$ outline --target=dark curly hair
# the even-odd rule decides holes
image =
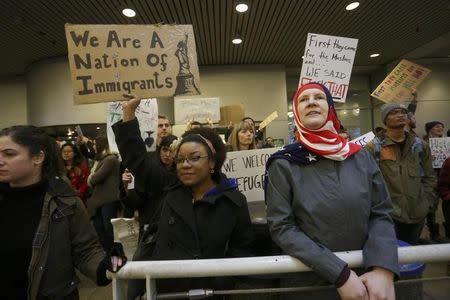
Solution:
[[[201,127],[192,129],[186,132],[182,135],[182,139],[180,143],[176,152],[176,157],[178,154],[178,150],[180,149],[181,145],[187,142],[195,142],[203,145],[207,151],[209,157],[213,159],[215,163],[214,168],[214,172],[212,175],[213,180],[218,181],[220,178],[221,169],[224,162],[226,158],[226,150],[225,145],[220,137],[213,129],[206,127]],[[215,151],[215,155],[211,150],[205,139],[209,140]]]
[[[13,142],[27,148],[31,156],[37,155],[42,151],[44,154],[44,159],[41,176],[45,179],[49,179],[57,176],[61,176],[65,174],[65,172],[63,164],[59,154],[59,148],[55,139],[49,136],[41,129],[35,126],[21,125],[5,128],[0,131],[0,136],[9,136]]]

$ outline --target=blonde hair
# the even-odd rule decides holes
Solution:
[[[238,136],[239,132],[243,130],[251,130],[253,133],[253,140],[251,144],[249,146],[249,150],[254,149],[256,149],[255,134],[255,129],[249,122],[245,121],[241,121],[238,125],[234,127],[229,139],[228,143],[232,146],[232,151],[240,151],[239,137]]]

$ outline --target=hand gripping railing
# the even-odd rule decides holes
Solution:
[[[156,300],[156,288],[155,279],[172,278],[206,277],[248,275],[285,273],[311,271],[312,270],[297,259],[290,256],[281,256],[250,257],[240,258],[216,259],[186,260],[152,261],[143,261],[129,262],[116,274],[108,273],[108,277],[112,279],[113,299],[118,300],[126,299],[124,294],[126,282],[124,279],[146,279],[147,299]],[[415,262],[441,262],[450,261],[450,243],[448,244],[441,244],[418,246],[404,247],[398,248],[399,263],[403,264]],[[352,268],[363,266],[363,261],[362,250],[355,251],[337,252],[335,254]]]

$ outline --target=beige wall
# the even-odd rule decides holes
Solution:
[[[220,97],[221,106],[236,104],[243,104],[245,111],[245,115],[251,117],[256,121],[261,121],[266,117],[276,110],[279,117],[268,126],[266,130],[266,135],[276,138],[284,138],[287,142],[287,105],[285,68],[281,65],[235,65],[231,66],[206,66],[200,68],[200,80],[202,97]]]
[[[72,104],[72,94],[68,64],[64,59],[51,59],[32,65],[26,77],[0,78],[0,95],[4,105],[0,113],[0,126],[4,127],[16,124],[31,124],[41,126],[65,124],[105,123],[105,104],[80,105],[76,106]],[[202,97],[220,97],[221,105],[242,104],[245,108],[246,114],[259,122],[276,109],[280,117],[268,126],[266,134],[278,138],[287,138],[287,122],[286,83],[284,66],[278,65],[234,65],[232,66],[205,66],[200,68],[200,74]],[[430,76],[423,82],[418,91],[419,106],[416,114],[417,124],[417,130],[420,135],[424,134],[424,123],[433,120],[439,120],[445,123],[446,128],[450,128],[450,63],[441,63],[427,60],[415,61],[433,70]],[[376,87],[386,71],[381,71],[379,75],[373,74],[370,88],[367,83],[366,76],[352,76],[350,89],[359,91],[354,100],[352,94],[346,105],[336,105],[340,113],[358,103],[360,107],[364,107],[370,90]],[[361,110],[359,124],[353,124],[354,121],[341,116],[345,125],[350,127],[359,125],[364,132],[366,127],[370,125],[370,111]],[[173,99],[158,99],[160,114],[167,115],[173,122],[174,118],[173,107]],[[379,110],[375,106],[374,116],[375,126],[381,125],[379,118]],[[369,91],[363,89],[367,86]]]
[[[278,110],[279,118],[267,127],[267,134],[276,137],[287,138],[287,119],[286,88],[284,67],[279,65],[253,65],[251,66],[224,66],[200,67],[200,88],[202,93],[201,97],[220,97],[222,105],[241,104],[245,107],[246,115],[250,116],[260,122],[273,111]],[[33,65],[27,76],[28,112],[30,124],[42,126],[79,123],[105,123],[105,104],[73,105],[72,100],[72,94],[68,64],[65,60],[49,60]],[[158,99],[160,114],[167,115],[172,122],[174,121],[173,98]]]
[[[28,124],[27,115],[27,104],[26,83],[25,78],[20,77],[14,78],[4,79],[0,80],[0,98],[2,110],[1,108],[0,113],[0,128],[8,127],[14,125],[24,125]]]
[[[428,78],[426,79],[418,89],[418,104],[416,114],[416,119],[417,127],[416,132],[421,136],[425,134],[425,130],[424,127],[426,122],[437,120],[443,122],[445,126],[445,133],[450,127],[450,65],[432,64],[418,61],[418,63],[430,68],[432,71]]]
[[[30,124],[38,126],[45,126],[80,123],[78,124],[93,123],[105,123],[106,117],[106,104],[74,105],[73,102],[69,67],[67,61],[62,59],[56,60],[47,60],[33,65],[27,75],[28,120]]]

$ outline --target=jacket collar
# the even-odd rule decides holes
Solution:
[[[55,196],[67,197],[76,196],[76,192],[75,191],[63,178],[56,176],[54,177],[49,179],[48,182],[49,182],[48,187],[48,192],[51,196]]]
[[[180,182],[169,187],[169,197],[166,197],[166,204],[170,206],[184,221],[185,223],[189,225],[194,233],[196,232],[194,220],[195,220],[192,199],[192,193],[190,188],[182,185]],[[207,193],[201,201],[215,206],[217,200],[220,198],[224,200],[229,200],[237,206],[241,208],[242,204],[240,197],[240,193],[236,192],[237,188],[236,179],[228,179],[224,174],[220,174],[220,179],[218,185]]]
[[[405,131],[405,149],[410,148],[414,142],[415,136],[410,133]],[[392,140],[387,136],[383,139],[382,144],[383,146],[396,145],[397,143]]]

